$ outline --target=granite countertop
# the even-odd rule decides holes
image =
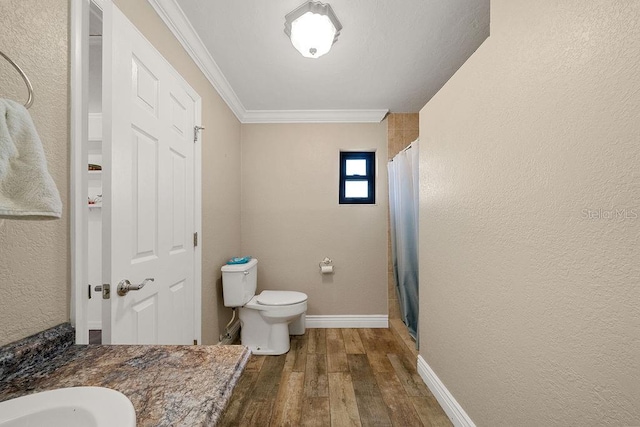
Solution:
[[[230,397],[233,389],[248,360],[250,353],[245,346],[181,346],[71,345],[46,360],[36,357],[35,362],[10,375],[4,372],[0,384],[0,401],[50,389],[79,386],[96,386],[110,388],[121,392],[129,398],[135,408],[138,426],[206,426],[215,425]]]

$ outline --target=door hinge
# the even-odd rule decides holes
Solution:
[[[206,128],[199,126],[194,126],[194,142],[195,144],[198,140],[199,132],[200,130],[204,130]]]
[[[199,233],[195,232],[193,237],[194,247],[197,247],[198,245],[198,234]]]

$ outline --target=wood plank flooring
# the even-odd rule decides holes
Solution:
[[[403,336],[399,325],[393,325],[392,329],[307,329],[305,336],[291,337],[291,349],[287,354],[279,356],[260,356],[252,355],[233,393],[232,397],[219,425],[224,426],[398,426],[427,426],[440,427],[452,426],[444,412],[416,372],[416,352],[409,340]]]

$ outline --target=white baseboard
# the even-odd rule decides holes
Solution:
[[[437,376],[424,359],[418,355],[417,366],[417,370],[422,379],[438,401],[455,427],[475,427],[475,424]]]
[[[217,344],[220,345],[229,345],[235,342],[238,338],[239,333],[240,329],[240,321],[238,320],[229,328],[228,332],[229,332],[228,336],[223,337],[222,340]]]
[[[388,328],[388,315],[307,315],[305,320],[307,328]]]

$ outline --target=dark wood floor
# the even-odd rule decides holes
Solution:
[[[304,336],[292,337],[290,353],[280,356],[252,356],[235,389],[220,424],[224,426],[425,426],[452,426],[443,410],[417,374],[415,353],[407,344],[406,340],[391,329],[308,329]]]

